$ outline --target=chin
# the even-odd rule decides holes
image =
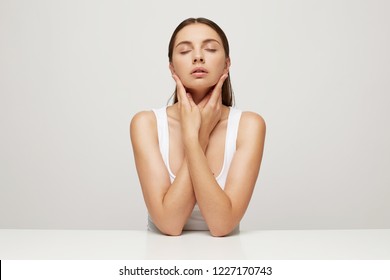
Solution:
[[[184,83],[185,88],[189,90],[209,90],[215,86],[217,82],[213,82],[207,81],[203,79],[198,79],[185,84]]]
[[[190,87],[185,87],[189,92],[196,91],[207,91],[207,92],[211,90],[214,87],[212,86],[192,86]]]

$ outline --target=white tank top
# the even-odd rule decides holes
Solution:
[[[220,173],[216,178],[216,180],[221,188],[224,189],[229,168],[234,154],[236,150],[236,142],[238,131],[239,122],[241,117],[241,110],[232,107],[228,107],[230,108],[228,119],[225,143],[224,159],[222,169]],[[169,173],[171,183],[174,181],[175,177],[169,166],[169,132],[167,112],[166,113],[167,106],[159,109],[152,109],[156,117],[158,134],[159,146],[162,157]],[[195,204],[193,211],[183,229],[184,230],[209,230],[197,204]],[[159,232],[158,228],[154,224],[149,214],[148,217],[148,230]],[[237,231],[239,226],[233,231]]]

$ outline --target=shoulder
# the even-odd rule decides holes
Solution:
[[[156,119],[155,115],[153,111],[142,111],[137,113],[132,117],[132,118],[130,122],[130,133],[132,138],[143,135],[146,133],[149,133],[156,129]]]
[[[243,112],[242,113],[240,123],[240,127],[247,128],[264,130],[264,132],[266,128],[266,124],[265,121],[262,116],[257,113],[253,112],[245,111]]]
[[[143,111],[136,113],[132,118],[130,124],[130,128],[136,128],[140,126],[145,126],[143,125],[149,126],[156,122],[156,119],[154,113],[151,111]]]
[[[238,143],[251,142],[264,141],[266,130],[266,125],[265,121],[262,116],[255,112],[243,111],[241,117],[239,126],[238,137]]]

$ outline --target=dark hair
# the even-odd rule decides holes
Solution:
[[[186,26],[197,23],[201,23],[207,25],[217,32],[222,41],[222,42],[226,57],[229,57],[229,45],[228,40],[224,32],[217,24],[210,20],[205,18],[188,18],[180,23],[176,28],[173,33],[170,40],[168,50],[168,54],[169,62],[172,62],[172,57],[175,40],[178,32]],[[226,106],[232,106],[234,103],[234,96],[231,84],[230,78],[230,74],[228,72],[228,76],[224,82],[222,89],[222,104]],[[174,99],[173,103],[178,103],[177,93],[176,95],[176,88],[173,95]]]

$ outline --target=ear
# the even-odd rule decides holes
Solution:
[[[171,72],[172,75],[175,74],[174,67],[171,61],[169,64],[169,68]]]
[[[231,62],[230,57],[227,57],[225,63],[225,69],[224,69],[226,73],[229,73],[230,65],[231,67]]]

